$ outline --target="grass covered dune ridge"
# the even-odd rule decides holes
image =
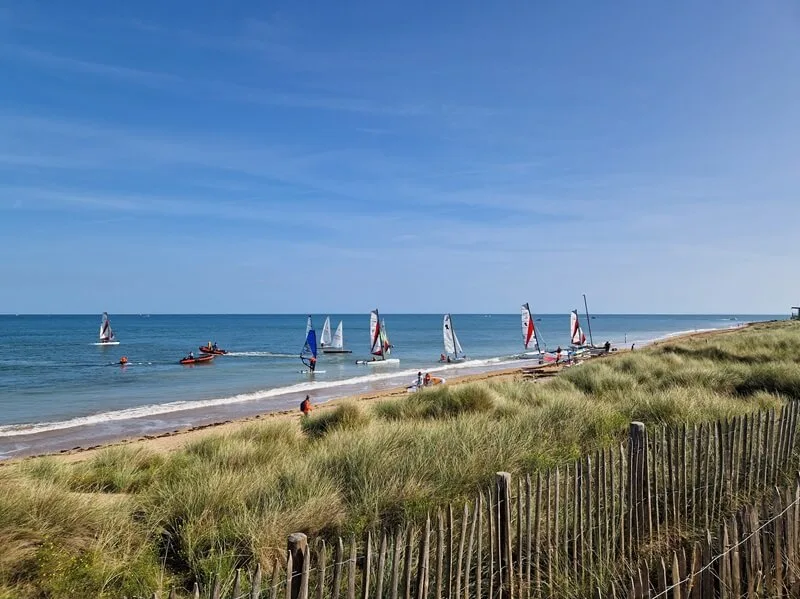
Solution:
[[[287,534],[298,531],[329,537],[422,518],[434,507],[471,498],[501,470],[519,474],[570,462],[586,453],[622,441],[630,420],[642,420],[648,425],[698,423],[772,407],[800,397],[800,322],[775,322],[664,343],[648,349],[595,360],[567,369],[556,378],[535,383],[517,376],[434,388],[418,394],[374,402],[351,402],[324,409],[309,418],[246,424],[227,434],[210,435],[168,454],[141,447],[109,447],[85,462],[69,463],[56,457],[31,459],[0,467],[0,597],[114,597],[143,595],[175,586],[190,587],[194,580],[208,581],[214,573],[228,579],[237,567],[267,566],[273,556],[284,550]]]

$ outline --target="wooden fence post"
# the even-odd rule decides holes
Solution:
[[[303,576],[304,566],[307,556],[307,536],[303,533],[293,533],[288,536],[287,543],[287,550],[291,558],[291,571],[287,571],[287,576],[291,577],[291,599],[308,599],[305,597],[301,597],[301,584]]]
[[[513,597],[513,581],[511,541],[511,500],[510,496],[511,476],[508,472],[497,472],[496,477],[496,484],[499,513],[498,524],[498,554],[500,559],[499,568],[499,595],[500,599]]]
[[[634,559],[636,549],[645,536],[649,536],[648,524],[650,523],[650,516],[646,499],[648,495],[649,483],[647,464],[645,426],[642,422],[635,421],[630,423],[629,433],[628,466],[630,471],[627,504],[630,514],[628,521],[631,528],[631,535],[634,546],[630,547],[630,555]]]

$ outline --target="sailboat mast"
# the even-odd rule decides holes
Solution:
[[[594,347],[591,328],[589,312],[588,311],[588,306],[586,296],[586,294],[583,294],[584,303],[585,305],[585,309],[587,320],[587,324],[591,346]]]

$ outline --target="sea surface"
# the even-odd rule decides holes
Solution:
[[[523,349],[519,314],[488,314],[452,315],[454,327],[469,360],[462,364],[442,365],[436,361],[443,350],[442,315],[383,314],[399,365],[379,367],[356,365],[356,359],[369,359],[369,314],[330,315],[333,329],[343,320],[345,346],[354,352],[343,356],[320,355],[315,375],[308,375],[298,356],[305,339],[306,315],[110,315],[119,345],[97,346],[100,315],[48,316],[0,316],[0,458],[64,450],[130,436],[154,434],[271,411],[294,409],[307,392],[315,403],[343,396],[411,384],[420,369],[446,377],[510,367]],[[785,315],[597,315],[582,320],[584,331],[598,346],[607,340],[619,347],[645,343],[684,332],[728,328],[752,321],[780,319]],[[536,315],[536,327],[549,350],[569,345],[569,314]],[[207,365],[181,366],[178,360],[209,340],[232,352]],[[314,324],[319,335],[326,315],[314,315]],[[130,361],[123,367],[117,362],[124,355]]]

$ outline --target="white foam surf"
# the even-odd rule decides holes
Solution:
[[[237,352],[229,352],[224,356],[237,357],[257,357],[280,358],[298,358],[299,354],[278,353],[266,351],[243,351]]]
[[[140,418],[162,416],[178,412],[264,400],[301,393],[348,387],[360,387],[375,383],[397,379],[398,386],[404,386],[415,377],[420,370],[427,372],[436,372],[469,369],[479,369],[491,366],[511,365],[517,361],[498,358],[466,361],[461,363],[444,365],[426,369],[393,370],[392,372],[376,373],[334,381],[310,381],[282,387],[205,400],[190,400],[148,405],[106,412],[59,421],[27,424],[17,424],[0,426],[0,437],[10,437],[27,435]]]

